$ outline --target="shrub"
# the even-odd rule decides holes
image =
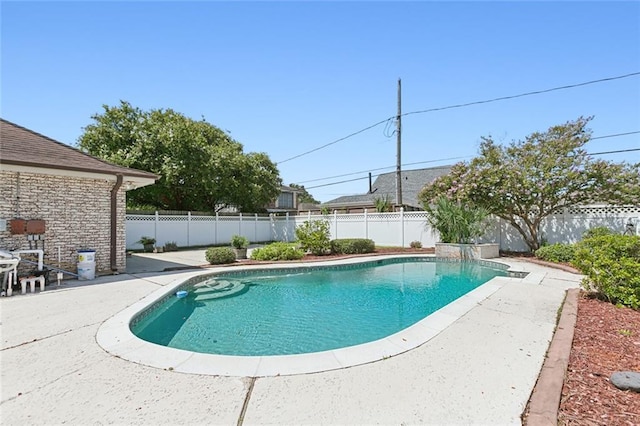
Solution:
[[[604,236],[613,234],[612,230],[606,227],[602,226],[598,227],[595,227],[587,230],[583,235],[583,239],[587,239],[595,237]]]
[[[375,251],[375,244],[373,240],[367,239],[335,239],[330,242],[331,252],[337,254],[356,254],[371,253]]]
[[[233,235],[231,239],[231,244],[234,248],[239,249],[243,249],[247,248],[249,244],[249,240],[245,237],[240,235]]]
[[[226,264],[235,262],[236,258],[235,253],[230,247],[211,247],[206,250],[205,255],[206,260],[211,264]]]
[[[410,248],[415,249],[423,248],[422,247],[422,243],[419,241],[412,241],[410,244]]]
[[[573,263],[585,276],[582,285],[586,290],[598,293],[612,302],[628,306],[634,309],[640,309],[640,236],[605,235],[585,239],[576,245],[576,251]]]
[[[575,253],[575,245],[569,244],[556,243],[551,245],[544,246],[535,251],[535,255],[536,257],[546,261],[558,263],[569,263],[573,261]]]
[[[178,250],[178,246],[176,242],[172,241],[168,241],[170,242],[166,242],[164,246],[164,251],[168,252],[172,251],[176,251]]]
[[[443,243],[454,243],[458,244],[471,243],[472,240],[484,234],[483,223],[488,214],[486,210],[479,208],[472,208],[459,203],[442,196],[436,202],[435,206],[425,205],[428,223],[440,234],[440,238]]]
[[[329,229],[330,225],[327,220],[314,220],[312,221],[306,221],[301,225],[298,226],[295,231],[296,237],[302,249],[310,252],[315,255],[323,255],[329,253],[331,249],[330,238],[330,233]]]
[[[304,256],[304,252],[298,248],[293,244],[281,242],[277,242],[252,250],[251,259],[265,261],[294,260],[302,259]]]

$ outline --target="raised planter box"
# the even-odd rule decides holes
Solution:
[[[435,243],[435,256],[437,257],[459,259],[487,259],[499,257],[499,244],[495,243],[477,244],[464,244],[442,243]]]

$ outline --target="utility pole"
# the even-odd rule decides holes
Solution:
[[[396,177],[396,206],[402,206],[403,203],[402,198],[402,190],[401,167],[401,79],[398,79],[397,106],[396,128],[397,142],[397,154]]]

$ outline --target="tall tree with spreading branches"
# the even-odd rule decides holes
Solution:
[[[301,203],[307,203],[320,204],[320,202],[313,197],[307,190],[304,186],[299,184],[292,183],[288,186],[294,189],[298,190],[298,202]]]
[[[592,158],[583,147],[591,138],[591,131],[586,127],[591,118],[580,117],[576,120],[551,127],[545,132],[534,132],[521,141],[515,141],[505,146],[497,145],[491,137],[483,137],[479,156],[470,161],[456,164],[448,175],[440,177],[422,189],[419,198],[426,205],[432,205],[441,195],[472,206],[480,207],[511,224],[520,234],[530,249],[535,252],[541,245],[540,226],[545,218],[572,206],[597,203],[640,205],[640,164],[615,163]]]
[[[119,106],[103,106],[103,113],[92,115],[93,123],[86,126],[78,142],[80,149],[102,159],[121,165],[151,172],[161,176],[157,184],[130,191],[127,198],[129,206],[150,206],[159,209],[217,211],[227,206],[234,206],[243,211],[255,212],[260,211],[279,194],[281,182],[276,165],[263,153],[243,153],[243,146],[223,131],[204,120],[196,121],[170,109],[142,110],[122,100]]]

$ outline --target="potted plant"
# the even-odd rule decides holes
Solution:
[[[237,259],[247,259],[247,248],[249,244],[249,240],[245,237],[240,235],[233,235],[231,239],[231,244],[234,249],[235,254]]]
[[[427,220],[431,227],[439,233],[441,242],[436,244],[436,257],[467,259],[487,258],[498,257],[498,244],[473,244],[475,240],[484,234],[484,222],[488,215],[487,211],[481,208],[474,208],[467,206],[443,196],[437,199],[434,206],[424,206],[427,213]]]
[[[151,237],[146,236],[142,236],[140,240],[136,242],[139,244],[142,244],[145,252],[152,252],[154,248],[155,242],[156,244],[156,239]]]

